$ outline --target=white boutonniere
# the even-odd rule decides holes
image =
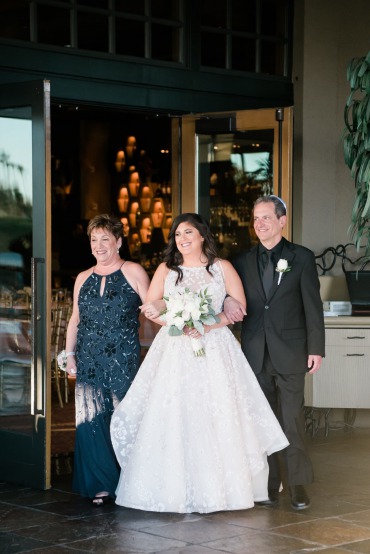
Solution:
[[[285,259],[279,259],[279,260],[276,267],[276,271],[279,273],[278,284],[279,285],[282,278],[283,273],[285,273],[291,270],[291,268],[288,264],[288,261]]]

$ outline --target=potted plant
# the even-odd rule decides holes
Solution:
[[[370,314],[370,271],[365,269],[370,260],[370,51],[366,56],[352,59],[347,68],[347,78],[349,82],[351,91],[346,103],[344,114],[345,126],[343,137],[345,163],[350,168],[355,187],[355,198],[352,210],[351,221],[349,232],[357,250],[361,255],[357,260],[357,270],[351,271],[345,270],[348,289],[353,308],[363,314]]]

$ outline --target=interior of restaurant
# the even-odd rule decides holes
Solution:
[[[170,158],[171,122],[168,117],[154,115],[70,105],[53,105],[51,112],[52,136],[51,145],[52,167],[52,240],[53,262],[53,286],[71,289],[77,273],[93,264],[86,234],[87,223],[95,215],[102,213],[116,214],[124,224],[124,241],[121,251],[122,257],[141,263],[150,274],[158,264],[158,258],[166,242],[171,221],[171,165]]]

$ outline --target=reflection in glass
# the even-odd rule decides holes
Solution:
[[[0,111],[0,328],[0,427],[10,429],[16,426],[20,432],[30,432],[31,419],[14,417],[30,413],[31,336],[30,312],[31,302],[30,275],[30,263],[32,252],[32,134],[31,121],[27,118],[26,109],[11,111],[12,117],[3,117],[6,113]]]
[[[241,132],[233,134],[198,135],[199,158],[198,187],[199,192],[205,199],[209,194],[209,202],[208,213],[203,213],[210,221],[211,229],[216,239],[220,257],[229,259],[241,251],[249,249],[256,242],[251,215],[254,202],[259,196],[272,193],[273,189],[273,131],[269,130]]]

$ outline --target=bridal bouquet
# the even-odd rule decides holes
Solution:
[[[193,292],[186,288],[173,292],[171,295],[163,297],[166,302],[166,310],[160,315],[169,327],[169,336],[178,336],[182,334],[184,327],[194,328],[202,335],[204,335],[204,325],[211,325],[219,321],[212,307],[212,300],[211,296],[207,294],[207,288],[198,292]],[[205,353],[201,339],[194,339],[190,337],[193,350],[196,356],[203,356]]]

